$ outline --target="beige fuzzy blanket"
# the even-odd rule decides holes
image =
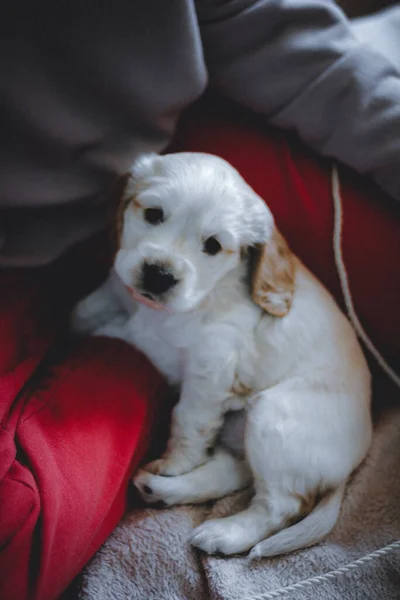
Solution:
[[[387,394],[384,404],[381,391],[372,447],[367,459],[354,475],[348,487],[339,522],[327,539],[320,545],[283,557],[268,559],[249,565],[245,557],[224,558],[207,556],[188,546],[187,539],[193,527],[205,519],[223,515],[242,509],[250,497],[250,490],[234,494],[213,504],[165,509],[137,509],[127,516],[84,571],[82,579],[81,600],[262,600],[274,597],[295,600],[325,599],[334,600],[400,600],[400,549],[342,574],[300,589],[282,591],[285,587],[314,576],[325,574],[396,540],[400,540],[400,403],[397,398],[389,403]]]

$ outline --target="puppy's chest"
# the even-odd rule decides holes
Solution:
[[[141,306],[129,323],[129,336],[132,343],[144,353],[172,384],[180,384],[184,376],[184,370],[190,363],[192,371],[204,376],[211,376],[215,369],[223,380],[226,374],[226,393],[243,399],[258,390],[258,379],[259,357],[254,335],[257,323],[257,315],[250,311],[244,315],[229,314],[215,320],[204,314],[171,314],[153,311]]]
[[[199,338],[200,320],[186,315],[173,315],[163,312],[157,312],[141,306],[129,323],[129,336],[133,344],[145,354],[172,384],[181,383],[183,374],[183,368],[188,350]]]

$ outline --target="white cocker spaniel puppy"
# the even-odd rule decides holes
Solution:
[[[277,229],[268,207],[230,164],[215,156],[197,153],[180,153],[163,156],[152,154],[142,157],[123,180],[115,227],[116,252],[113,271],[106,283],[77,306],[72,321],[78,331],[121,338],[141,349],[171,383],[180,385],[180,399],[174,410],[170,438],[165,455],[141,469],[133,481],[148,504],[161,501],[168,505],[209,501],[253,484],[254,496],[247,510],[228,517],[205,522],[194,530],[191,543],[209,553],[220,552],[228,555],[251,550],[250,557],[271,556],[292,551],[319,542],[334,526],[340,511],[346,480],[366,455],[371,439],[370,384],[369,370],[354,331],[326,289],[294,255]]]

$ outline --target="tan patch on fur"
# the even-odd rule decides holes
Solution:
[[[329,490],[323,493],[319,490],[314,490],[305,495],[300,494],[296,494],[295,497],[299,502],[300,504],[299,510],[297,515],[288,521],[287,525],[289,526],[294,524],[300,521],[310,514],[321,500],[329,491]]]
[[[301,495],[297,493],[295,497],[299,500],[300,504],[298,515],[298,519],[304,518],[306,516],[311,513],[316,504],[317,494],[314,490],[314,492],[310,492],[306,495]]]
[[[117,179],[109,195],[108,205],[110,206],[109,219],[109,227],[113,253],[114,257],[120,246],[120,242],[123,226],[123,219],[125,211],[132,199],[129,197],[125,198],[124,195],[131,175],[128,172]]]
[[[294,497],[299,501],[299,509],[297,514],[287,519],[285,526],[288,527],[292,526],[302,520],[311,513],[316,504],[316,498],[317,494],[314,492],[309,492],[307,495],[297,494],[296,493]]]
[[[249,396],[253,393],[253,389],[247,386],[242,382],[238,379],[237,375],[236,373],[234,382],[230,390],[231,393],[237,396]]]
[[[252,279],[251,283],[252,287],[252,297],[255,303],[267,312],[275,316],[282,317],[288,313],[291,307],[295,288],[295,268],[294,257],[286,241],[276,228],[269,241],[258,249],[258,257],[253,269]]]

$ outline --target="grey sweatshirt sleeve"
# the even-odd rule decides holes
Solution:
[[[197,6],[211,88],[267,117],[270,122],[279,126],[296,130],[301,138],[322,154],[333,157],[361,172],[372,175],[381,187],[395,198],[400,199],[400,66],[375,49],[374,44],[362,41],[354,32],[350,22],[339,8],[328,0],[201,0]]]

